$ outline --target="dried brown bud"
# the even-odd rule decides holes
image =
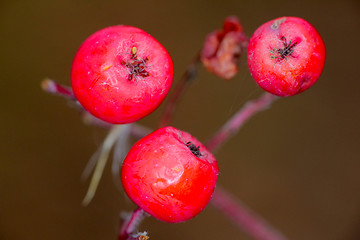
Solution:
[[[243,31],[243,28],[240,22],[236,16],[230,16],[225,19],[223,26],[223,29],[214,31],[207,35],[201,53],[201,59],[204,65],[208,71],[212,72],[218,76],[226,79],[230,79],[235,76],[238,71],[238,65],[239,59],[242,53],[247,46],[248,42],[248,38]]]

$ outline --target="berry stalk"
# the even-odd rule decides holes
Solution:
[[[187,67],[181,78],[177,84],[173,92],[170,97],[169,101],[166,103],[163,114],[160,121],[160,127],[168,126],[172,120],[173,117],[178,103],[183,95],[186,89],[195,78],[196,78],[197,74],[197,66],[200,62],[200,54],[198,53]]]
[[[244,124],[245,122],[257,113],[266,109],[278,98],[274,94],[265,93],[257,99],[249,102],[244,105],[239,111],[235,113],[233,117],[228,120],[220,129],[208,142],[206,146],[208,150],[213,152],[228,140],[231,136],[235,135],[238,131]]]
[[[238,199],[237,199],[232,196],[226,191],[221,187],[217,185],[212,197],[211,203],[234,223],[240,228],[244,230],[247,234],[257,240],[286,240],[286,238],[279,232],[275,230],[271,227],[263,220],[253,212],[243,203]]]
[[[69,99],[74,100],[75,100],[75,98],[73,94],[73,92],[70,87],[65,86],[61,85],[50,79],[46,78],[41,82],[41,86],[43,90],[49,93],[62,96]]]
[[[118,240],[145,240],[149,238],[146,232],[142,233],[135,234],[135,230],[136,232],[140,224],[148,214],[141,208],[140,207],[133,211],[130,217],[124,221],[122,225],[119,233]]]

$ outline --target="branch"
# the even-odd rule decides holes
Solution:
[[[218,209],[234,223],[240,228],[244,230],[247,234],[257,240],[286,240],[286,238],[279,232],[270,227],[267,223],[253,212],[244,204],[238,199],[236,199],[223,189],[219,186],[217,186],[213,194],[211,201],[212,205]]]
[[[50,79],[46,78],[41,82],[41,86],[43,90],[47,92],[52,94],[59,95],[72,100],[76,100],[73,94],[73,92],[71,88],[66,86],[61,85]]]
[[[200,54],[198,53],[191,62],[186,69],[171,95],[169,101],[166,103],[164,111],[160,121],[160,127],[168,126],[172,120],[173,117],[175,112],[176,107],[181,97],[186,89],[192,81],[196,77],[197,73],[197,66],[200,62]]]
[[[255,114],[268,108],[278,97],[269,93],[264,93],[261,97],[255,100],[251,101],[246,104],[228,120],[212,138],[207,142],[206,146],[208,150],[213,152],[223,144],[227,140],[238,132],[239,129],[243,126],[246,121],[255,115]]]
[[[135,232],[140,224],[148,214],[141,208],[139,207],[126,219],[124,221],[122,225],[119,233],[118,240],[146,240],[150,237],[147,236],[147,232],[141,233],[135,233]]]

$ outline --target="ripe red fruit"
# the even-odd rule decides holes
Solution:
[[[325,61],[325,46],[321,37],[314,27],[303,19],[295,17],[281,17],[261,25],[255,32],[250,40],[248,48],[248,64],[251,74],[259,86],[271,93],[280,96],[291,96],[303,92],[315,83],[322,72]]]
[[[154,38],[142,30],[135,27],[120,25],[106,28],[99,31],[90,36],[81,46],[77,53],[73,62],[71,74],[71,83],[75,96],[82,106],[93,115],[110,123],[128,123],[136,121],[146,116],[155,110],[161,103],[169,91],[173,80],[173,63],[166,49]]]
[[[124,161],[121,172],[121,177],[124,189],[130,199],[152,216],[163,221],[173,223],[185,221],[195,216],[204,209],[209,201],[215,186],[218,174],[218,167],[217,162],[213,155],[196,139],[188,133],[179,130],[172,127],[165,127],[157,130],[140,140],[132,147]]]

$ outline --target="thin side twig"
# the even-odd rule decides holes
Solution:
[[[139,206],[131,215],[131,216],[124,220],[124,221],[120,229],[118,237],[118,240],[145,240],[149,238],[146,232],[142,233],[135,233],[137,230],[140,224],[148,214],[141,208]]]
[[[192,81],[196,77],[197,73],[197,66],[200,62],[200,53],[198,53],[194,58],[190,64],[188,66],[182,76],[171,95],[170,98],[166,104],[164,110],[163,114],[159,122],[159,126],[161,127],[168,126],[172,120],[173,117],[175,112],[176,107],[181,97],[184,93],[186,89]]]
[[[72,89],[69,87],[59,84],[52,80],[48,78],[46,78],[41,82],[41,86],[43,90],[49,93],[62,96],[63,97],[73,100],[75,100],[75,98]]]
[[[265,93],[257,99],[256,99],[247,103],[227,121],[213,137],[207,142],[206,146],[208,150],[214,152],[218,148],[232,136],[236,134],[241,127],[243,126],[246,121],[255,115],[255,114],[268,108],[278,97],[269,93]]]
[[[230,195],[229,193],[219,186],[217,185],[212,197],[211,201],[212,205],[222,212],[226,216],[235,224],[240,228],[244,230],[247,234],[257,240],[286,240],[286,238],[279,232],[275,230],[271,227],[262,219],[258,216],[239,200]]]

